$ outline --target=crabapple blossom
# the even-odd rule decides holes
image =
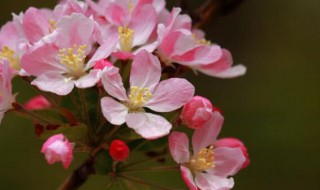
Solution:
[[[72,160],[73,150],[72,146],[68,139],[62,134],[56,134],[58,135],[51,136],[43,145],[40,151],[44,154],[48,164],[52,164],[56,162],[62,162],[64,168],[67,169],[70,165]]]
[[[183,179],[191,190],[195,190],[199,189],[204,190],[210,190],[231,189],[234,185],[234,180],[229,176],[235,175],[242,167],[246,159],[240,147],[215,147],[216,139],[221,129],[223,122],[223,116],[218,112],[214,112],[210,120],[201,128],[195,130],[192,139],[192,153],[189,152],[189,141],[187,135],[181,132],[172,132],[169,137],[169,148],[172,156],[175,161],[180,164],[180,168]]]
[[[171,112],[181,107],[185,103],[192,98],[194,92],[194,88],[186,79],[174,78],[168,79],[160,82],[161,68],[159,61],[156,57],[146,51],[140,51],[134,59],[131,66],[130,80],[130,88],[129,95],[126,94],[119,71],[116,67],[108,68],[104,69],[102,76],[102,82],[104,87],[108,94],[121,101],[121,103],[116,101],[110,97],[106,97],[102,98],[101,103],[102,111],[105,118],[112,124],[119,125],[126,123],[128,127],[134,129],[138,134],[147,139],[155,139],[167,135],[170,131],[172,126],[166,119],[159,115],[145,112],[144,106],[145,107],[157,112]]]

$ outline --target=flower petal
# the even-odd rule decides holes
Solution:
[[[103,71],[101,76],[101,80],[105,90],[112,96],[120,100],[125,101],[128,99],[126,93],[126,91],[123,85],[122,79],[119,73],[119,69],[116,67],[105,67]]]
[[[91,71],[87,74],[78,79],[79,80],[74,81],[74,82],[76,86],[76,87],[81,88],[88,88],[93,86],[99,82],[101,75],[101,71],[99,70],[89,70]]]
[[[31,84],[34,85],[35,85],[41,90],[54,93],[58,95],[66,95],[70,93],[74,87],[74,81],[67,78],[66,78],[59,73],[55,72],[48,72],[41,75],[34,80],[33,80]]]
[[[244,75],[246,72],[246,67],[242,65],[237,65],[232,67],[233,61],[231,53],[227,50],[226,49],[222,49],[222,55],[220,59],[215,62],[211,63],[211,64],[199,66],[195,67],[196,69],[205,74],[210,76],[222,78],[232,78]]]
[[[187,136],[185,133],[177,132],[172,132],[169,136],[168,140],[169,142],[169,149],[171,154],[173,158],[177,163],[181,163],[188,162],[190,158],[189,147],[189,141]]]
[[[224,119],[222,115],[217,111],[216,111],[212,113],[211,119],[204,124],[205,125],[200,128],[195,130],[193,135],[192,138],[193,149],[195,153],[198,153],[201,149],[213,144],[216,140],[217,137],[220,132],[221,128],[223,124]]]
[[[233,178],[226,178],[213,175],[205,173],[197,173],[196,177],[195,178],[196,185],[202,190],[227,190],[231,189],[234,185],[234,181]]]
[[[124,122],[125,124],[125,119],[128,113],[128,110],[126,106],[120,103],[109,97],[105,97],[101,99],[101,107],[103,115],[109,122],[115,125],[122,125]]]
[[[214,149],[215,157],[215,162],[214,160],[215,168],[210,171],[209,172],[221,177],[226,177],[234,175],[240,170],[243,164],[246,160],[241,150],[241,148],[235,148],[219,147]]]
[[[184,181],[189,188],[189,190],[198,190],[197,186],[195,185],[194,178],[190,170],[187,168],[183,166],[180,166],[180,169],[182,177]]]
[[[170,131],[172,127],[171,123],[169,123],[166,119],[161,116],[149,113],[131,113],[127,115],[126,120],[128,127],[134,129],[136,133],[137,133],[146,139],[150,139],[150,140],[159,138],[169,134]]]
[[[132,63],[130,77],[130,86],[146,87],[150,87],[151,88],[155,86],[159,82],[161,74],[161,68],[159,60],[154,56],[150,53],[144,50],[138,53],[135,57]]]
[[[193,97],[195,91],[194,87],[191,83],[184,79],[176,78],[170,78],[172,79],[165,80],[161,82],[157,85],[152,93],[153,94],[151,99],[146,103],[145,107],[147,107],[155,111],[160,112],[169,112],[177,109],[181,107],[182,106]]]

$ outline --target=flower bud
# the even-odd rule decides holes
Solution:
[[[44,153],[46,159],[48,163],[49,164],[53,164],[53,163],[61,161],[65,169],[67,169],[70,165],[72,159],[73,151],[71,143],[68,140],[63,134],[59,134],[52,136],[44,143],[42,147],[41,152]]]
[[[246,168],[249,164],[250,162],[249,155],[247,151],[247,149],[243,143],[238,139],[234,138],[223,138],[218,140],[213,144],[217,147],[221,147],[238,148],[236,147],[240,148],[243,154],[246,159],[241,168],[242,169]]]
[[[94,69],[97,69],[102,70],[106,67],[112,67],[113,65],[111,62],[106,59],[102,59],[100,60],[95,62]]]
[[[43,96],[41,95],[37,95],[39,96],[36,96],[32,98],[27,102],[24,104],[24,108],[27,110],[37,110],[49,108],[51,107],[51,103]]]
[[[210,118],[212,114],[213,108],[211,102],[207,99],[203,97],[199,96],[194,96],[190,101],[185,104],[182,111],[181,116],[182,121],[189,127],[195,129],[201,128]]]
[[[119,140],[113,140],[110,146],[109,155],[114,159],[112,160],[118,161],[122,161],[126,160],[129,155],[130,151],[129,148],[123,141]]]

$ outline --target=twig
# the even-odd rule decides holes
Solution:
[[[59,188],[58,190],[75,190],[77,189],[86,182],[89,176],[95,173],[94,164],[94,158],[92,157],[90,157],[78,168],[75,170],[73,172],[67,179]]]

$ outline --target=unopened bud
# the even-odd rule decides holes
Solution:
[[[118,161],[122,161],[126,160],[129,155],[130,151],[129,148],[123,141],[119,140],[113,140],[110,146],[109,155],[114,159],[112,160]]]

